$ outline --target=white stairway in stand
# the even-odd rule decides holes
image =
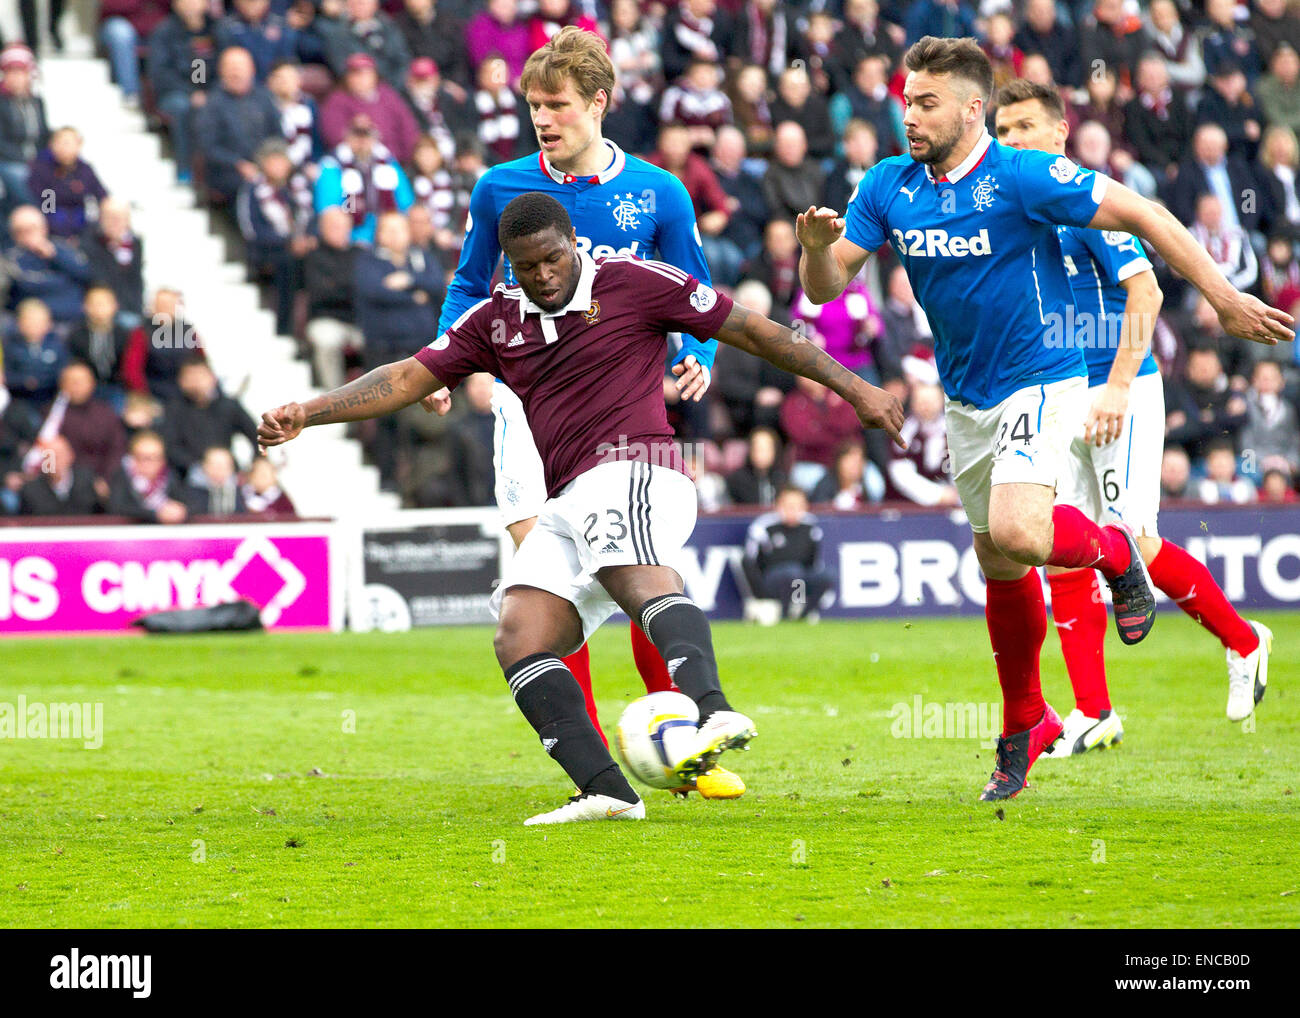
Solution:
[[[297,358],[293,338],[276,335],[273,312],[261,309],[257,288],[247,281],[244,265],[226,260],[224,242],[208,231],[208,211],[197,206],[193,192],[176,181],[174,164],[162,155],[160,139],[147,131],[143,115],[122,105],[120,91],[111,83],[106,62],[87,57],[52,56],[42,60],[42,87],[51,127],[73,124],[85,135],[84,158],[94,166],[108,191],[132,204],[134,229],[145,239],[145,297],[160,285],[174,286],[183,294],[185,314],[203,341],[205,352],[226,392],[237,395],[256,421],[264,410],[292,399],[315,395],[308,365]],[[302,516],[358,517],[400,507],[398,496],[380,491],[377,469],[364,463],[360,444],[345,437],[342,426],[309,429],[290,445],[273,453],[283,485]]]

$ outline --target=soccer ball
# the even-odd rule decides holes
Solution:
[[[633,701],[624,711],[619,721],[616,734],[620,754],[628,771],[641,782],[653,788],[670,789],[678,787],[682,782],[672,774],[672,762],[681,759],[688,754],[690,742],[696,734],[699,718],[698,706],[683,693],[663,691],[650,694]]]

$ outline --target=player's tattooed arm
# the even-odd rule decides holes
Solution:
[[[847,369],[806,337],[741,305],[735,304],[715,337],[720,341],[766,360],[782,370],[822,383],[851,404],[865,427],[881,428],[902,445],[899,432],[905,418],[901,402],[893,394],[869,384]]]
[[[1151,245],[1175,272],[1193,284],[1206,298],[1217,313],[1221,324],[1227,333],[1267,345],[1294,339],[1292,315],[1268,306],[1252,295],[1238,292],[1228,281],[1208,253],[1166,208],[1145,198],[1114,180],[1109,180],[1102,202],[1089,224],[1090,228],[1132,233]]]
[[[346,385],[302,403],[289,403],[264,413],[258,429],[259,444],[265,448],[291,441],[307,426],[355,421],[382,416],[404,408],[443,386],[415,357],[407,359],[380,366]]]

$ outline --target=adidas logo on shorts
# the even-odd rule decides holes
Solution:
[[[607,545],[600,549],[600,554],[616,553],[620,553],[622,550],[615,541],[610,541]]]

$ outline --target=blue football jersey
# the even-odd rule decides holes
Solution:
[[[552,167],[540,152],[491,167],[473,188],[464,244],[455,277],[446,294],[439,323],[439,334],[447,331],[467,309],[491,295],[491,281],[502,253],[496,236],[499,217],[505,206],[518,195],[537,190],[555,197],[566,208],[575,229],[579,250],[593,257],[621,254],[667,262],[706,283],[711,282],[690,197],[681,181],[670,172],[627,154],[606,138],[611,160],[606,169],[592,178],[574,178]],[[688,334],[682,334],[682,347],[674,361],[691,354],[711,369],[717,346],[716,339],[703,343]],[[507,258],[504,271],[508,286],[517,284]]]
[[[1007,148],[985,134],[962,165],[935,181],[929,167],[905,155],[881,160],[864,175],[846,211],[847,239],[871,252],[889,242],[903,265],[934,334],[936,361],[945,392],[950,398],[987,410],[1021,388],[1086,375],[1083,357],[1064,332],[1072,296],[1056,230],[1058,224],[1087,226],[1100,204],[1108,178],[1081,168],[1063,156]]]
[[[1087,366],[1090,386],[1103,384],[1107,381],[1122,335],[1123,316],[1128,292],[1119,284],[1135,275],[1153,268],[1139,239],[1128,233],[1062,226],[1058,230],[1067,274],[1074,297],[1073,341],[1082,351]],[[1138,372],[1139,376],[1155,373],[1159,368],[1149,350]]]

